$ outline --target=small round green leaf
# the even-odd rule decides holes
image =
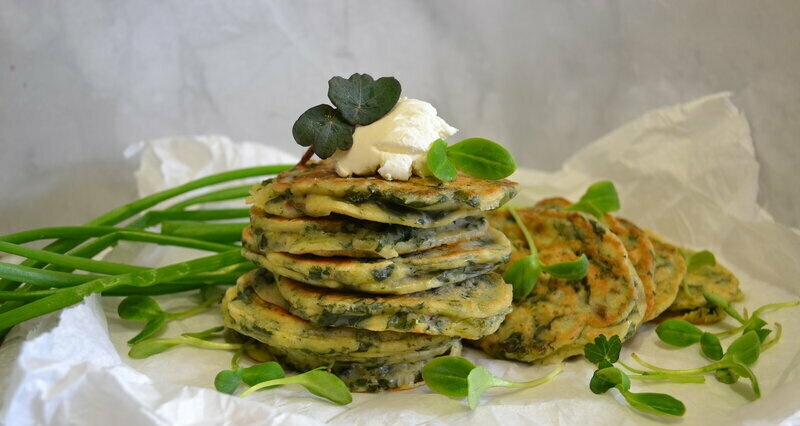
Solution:
[[[120,318],[125,320],[138,321],[148,321],[164,313],[163,311],[155,300],[149,296],[140,296],[129,296],[123,299],[118,306],[117,311]]]
[[[313,394],[329,400],[340,405],[345,405],[352,402],[352,396],[349,389],[339,377],[329,372],[318,369],[309,371],[305,373],[288,378],[287,383],[296,383],[301,385]]]
[[[346,122],[334,108],[328,105],[322,104],[311,108],[304,112],[293,125],[292,132],[294,138],[299,145],[307,147],[312,145],[315,154],[321,158],[329,158],[337,149],[348,150],[352,146],[354,126]]]
[[[401,84],[393,77],[383,77],[375,80],[369,75],[356,73],[345,79],[341,77],[334,77],[329,80],[329,86],[328,97],[340,112],[345,121],[353,125],[369,125],[384,116],[395,106],[399,99],[401,91]]]
[[[435,358],[428,362],[422,369],[422,377],[428,387],[435,392],[452,397],[466,397],[469,393],[468,377],[471,370],[475,368],[474,364],[465,358],[453,356],[444,356]]]
[[[447,156],[452,161],[456,168],[471,176],[482,179],[497,180],[507,177],[515,171],[516,164],[510,152],[495,142],[481,138],[469,138],[447,147]]]
[[[235,371],[231,370],[224,370],[219,372],[215,377],[214,384],[217,391],[228,394],[233,394],[241,383],[241,369]]]
[[[713,266],[716,264],[716,260],[714,254],[706,249],[701,251],[697,252],[690,255],[687,260],[686,265],[687,272],[691,272],[696,270],[704,266]]]
[[[594,216],[598,219],[602,219],[602,216],[607,213],[619,210],[620,206],[619,198],[614,184],[610,181],[599,181],[589,186],[579,201],[565,208],[567,210],[580,211]]]
[[[447,156],[447,143],[441,139],[437,139],[431,146],[427,154],[426,160],[429,171],[438,179],[442,181],[451,181],[457,178],[457,169]]]

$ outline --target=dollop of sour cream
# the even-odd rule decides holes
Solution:
[[[408,180],[412,174],[424,177],[427,173],[426,158],[427,152],[434,141],[438,139],[444,139],[455,133],[457,129],[447,124],[442,118],[438,117],[436,109],[429,103],[419,100],[402,97],[388,114],[371,124],[364,126],[357,126],[353,135],[353,145],[348,151],[336,151],[333,157],[337,164],[336,171],[342,177],[371,175],[376,172],[388,180]]]

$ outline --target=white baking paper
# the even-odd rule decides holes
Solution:
[[[531,390],[489,390],[476,410],[468,410],[465,401],[434,394],[424,387],[408,391],[355,395],[352,404],[340,408],[293,386],[259,392],[243,399],[214,392],[212,379],[219,370],[229,368],[230,353],[180,347],[142,361],[128,358],[126,341],[137,333],[139,325],[120,320],[115,313],[119,299],[94,297],[76,306],[17,326],[0,349],[0,381],[3,390],[1,420],[6,425],[251,425],[274,424],[396,425],[415,424],[440,425],[632,425],[663,424],[792,425],[800,423],[800,324],[798,308],[770,313],[765,319],[784,325],[783,341],[765,353],[754,367],[761,384],[762,398],[754,401],[747,381],[729,387],[710,377],[705,384],[633,383],[635,392],[669,392],[687,405],[685,418],[667,419],[644,415],[627,407],[615,391],[594,396],[587,388],[593,367],[583,359],[570,360],[556,380]],[[756,203],[758,167],[747,121],[724,93],[681,105],[653,111],[577,152],[554,174],[522,169],[514,177],[524,188],[514,203],[522,206],[544,196],[560,195],[575,199],[590,183],[606,178],[615,181],[624,207],[619,213],[685,247],[711,250],[740,277],[750,311],[765,303],[800,299],[800,232],[774,223]],[[142,196],[208,173],[245,166],[296,161],[291,156],[253,143],[234,143],[223,137],[169,138],[139,145],[131,151],[141,153],[142,165],[137,175]],[[649,324],[624,346],[622,359],[631,362],[631,351],[663,367],[682,368],[699,366],[707,362],[693,349],[671,349],[658,342]],[[528,380],[542,376],[554,368],[487,359],[479,352],[467,349],[465,356],[510,380]],[[171,263],[191,253],[169,249],[147,249],[123,244],[108,256],[149,265]],[[218,313],[212,311],[169,326],[166,336],[204,329],[221,323]],[[157,298],[166,310],[191,306],[191,296],[167,296]]]

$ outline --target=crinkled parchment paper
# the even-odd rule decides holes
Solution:
[[[90,297],[78,306],[17,326],[0,349],[0,363],[3,394],[2,421],[9,425],[71,424],[76,425],[237,425],[330,423],[340,425],[457,424],[551,425],[732,424],[765,425],[800,423],[800,322],[797,308],[770,313],[766,320],[784,324],[783,341],[765,353],[753,368],[761,383],[762,399],[752,400],[748,381],[729,387],[709,377],[705,384],[633,383],[634,391],[667,392],[683,400],[688,409],[684,419],[660,419],[629,410],[614,391],[598,397],[587,389],[593,369],[584,359],[573,359],[553,382],[523,391],[491,390],[474,412],[462,401],[434,394],[424,387],[409,391],[354,395],[354,402],[344,407],[332,405],[292,386],[259,392],[243,399],[218,393],[212,389],[215,373],[230,366],[230,353],[180,347],[144,360],[129,359],[125,341],[137,333],[139,325],[119,320],[115,313],[119,298]],[[576,199],[589,183],[602,179],[614,180],[624,208],[618,213],[686,247],[711,250],[740,277],[749,310],[766,303],[800,298],[800,232],[777,224],[756,204],[758,169],[747,121],[723,93],[685,104],[653,111],[599,140],[574,155],[555,174],[524,170],[515,174],[524,189],[514,203],[522,206],[544,196],[561,195]],[[253,143],[233,143],[222,136],[161,140],[139,145],[143,164],[138,175],[142,195],[212,172],[258,164],[295,162],[293,157]],[[673,349],[658,343],[650,324],[625,345],[621,359],[631,362],[630,351],[664,367],[681,368],[700,366],[705,363],[695,348]],[[112,258],[154,265],[172,262],[193,253],[123,244],[110,254]],[[530,366],[513,362],[490,360],[470,349],[465,354],[498,375],[513,380],[529,380],[546,374],[553,366]],[[222,322],[213,310],[201,316],[170,325],[166,336],[205,329]],[[158,299],[166,310],[190,306],[191,296],[166,296]]]

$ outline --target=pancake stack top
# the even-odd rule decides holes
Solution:
[[[302,371],[328,365],[354,391],[375,391],[406,388],[421,383],[420,370],[431,357],[460,353],[460,338],[478,339],[494,332],[511,309],[512,290],[494,270],[509,260],[512,245],[500,231],[490,228],[484,212],[494,210],[516,195],[518,185],[507,180],[491,181],[461,176],[450,182],[413,176],[407,181],[388,181],[378,177],[339,177],[331,160],[306,163],[254,186],[251,192],[251,225],[243,233],[243,255],[262,268],[244,275],[227,293],[221,306],[226,327],[257,341],[266,352],[284,364]]]

